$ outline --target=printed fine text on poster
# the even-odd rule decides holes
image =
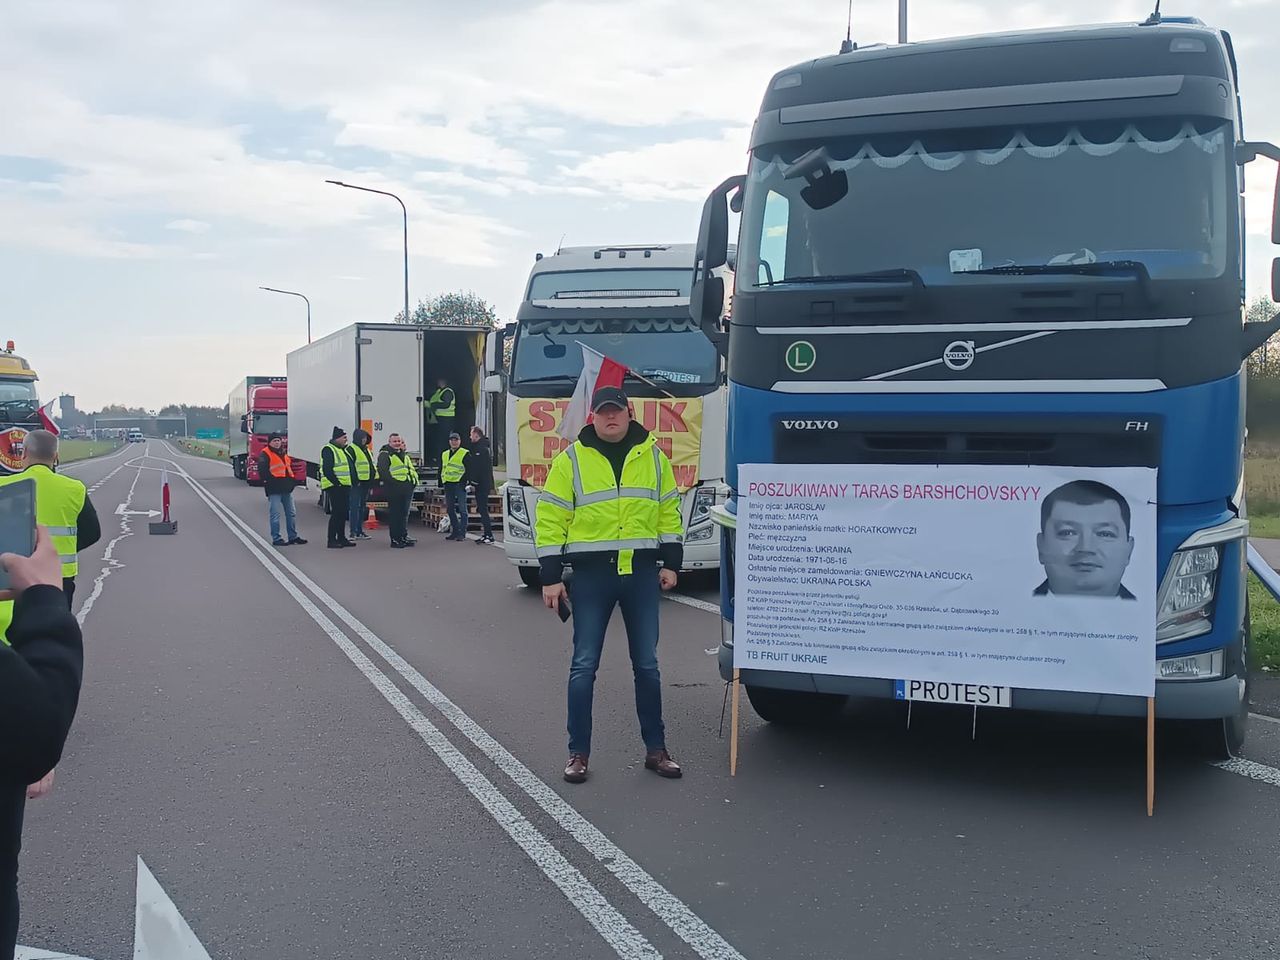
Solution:
[[[1156,568],[1156,470],[1137,467],[1093,468],[1026,466],[793,465],[753,464],[740,467],[735,564],[735,665],[741,668],[1150,696],[1154,691]]]

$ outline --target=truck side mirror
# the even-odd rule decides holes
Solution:
[[[503,390],[503,378],[501,374],[496,373],[485,376],[483,383],[483,392],[490,394],[500,394]]]
[[[248,415],[246,414],[241,416],[240,421],[240,432],[246,434],[250,433],[250,429],[248,421]]]
[[[695,255],[694,274],[690,297],[690,314],[721,353],[725,352],[727,337],[720,327],[725,301],[724,278],[718,273],[728,262],[728,199],[730,194],[742,190],[746,178],[740,174],[727,179],[711,192],[704,204]]]

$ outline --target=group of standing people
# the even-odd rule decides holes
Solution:
[[[421,480],[401,434],[391,433],[375,459],[369,448],[372,439],[366,430],[356,429],[351,443],[344,429],[335,425],[330,442],[320,451],[320,486],[327,495],[330,507],[327,548],[336,549],[356,546],[358,541],[372,539],[364,530],[370,489],[377,482],[386,497],[391,548],[412,547],[417,541],[408,535],[408,520],[414,492]],[[477,425],[470,430],[471,447],[463,449],[459,434],[451,432],[439,457],[439,483],[444,493],[449,519],[448,540],[466,540],[467,511],[466,500],[468,489],[474,492],[482,527],[481,543],[494,541],[487,502],[493,487],[492,458],[488,439]],[[295,542],[295,532],[290,528],[290,540],[280,541],[273,525],[273,540],[279,545]]]

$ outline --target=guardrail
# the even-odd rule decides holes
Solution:
[[[1248,544],[1247,561],[1250,569],[1273,597],[1280,603],[1280,576],[1261,555],[1252,544]]]

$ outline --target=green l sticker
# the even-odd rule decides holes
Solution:
[[[785,356],[786,365],[794,373],[806,373],[813,367],[816,361],[816,352],[814,346],[809,341],[795,341],[787,348]]]

